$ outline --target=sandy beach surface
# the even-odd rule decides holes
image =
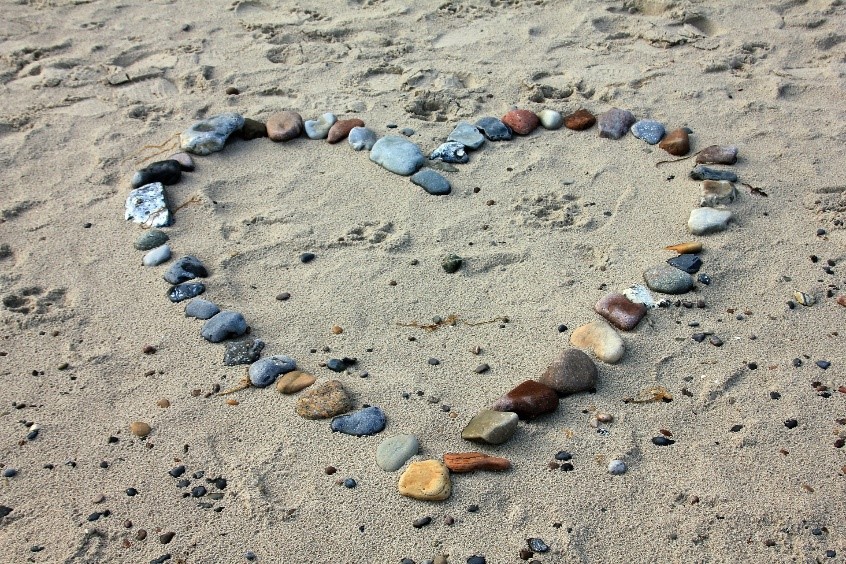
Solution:
[[[638,0],[207,1],[5,0],[0,34],[0,562],[336,563],[846,562],[846,296],[846,137],[846,6],[839,0],[760,1]],[[266,343],[261,356],[288,355],[318,382],[298,395],[253,387],[221,396],[246,376],[248,366],[224,364],[224,347],[200,336],[203,324],[167,298],[166,264],[147,268],[133,242],[146,230],[123,217],[133,172],[178,151],[178,134],[200,119],[231,111],[260,122],[285,109],[312,121],[326,112],[361,120],[379,136],[404,135],[428,156],[462,122],[514,110],[603,113],[616,107],[690,133],[691,155],[712,144],[738,147],[737,174],[737,195],[727,230],[697,237],[688,232],[688,216],[700,203],[701,183],[688,177],[695,159],[680,160],[628,133],[617,141],[563,127],[485,144],[448,173],[452,193],[438,197],[373,163],[365,151],[302,136],[286,142],[233,139],[166,189],[174,220],[165,230],[175,258],[195,255],[208,269],[204,298],[245,316],[250,335]],[[554,412],[520,421],[511,439],[500,445],[472,443],[460,437],[469,420],[524,380],[540,378],[581,326],[601,319],[593,307],[604,296],[644,282],[642,272],[677,255],[664,246],[699,240],[704,282],[651,310],[632,331],[618,331],[626,351],[615,365],[593,358],[599,373],[595,392],[565,395]],[[511,469],[451,475],[452,494],[441,502],[401,496],[397,480],[412,463],[472,450],[509,459]],[[330,380],[340,380],[357,409],[377,405],[388,419],[383,432],[361,437],[331,431],[329,419],[309,420],[296,413],[297,398]],[[419,452],[394,473],[376,466],[376,449],[383,440],[406,433],[419,439]],[[441,262],[452,253],[464,260],[458,272],[446,273]],[[356,360],[338,373],[325,363],[344,358]],[[133,421],[151,426],[146,438],[129,431]],[[625,474],[609,473],[612,459],[626,463]],[[665,400],[648,401],[660,387]]]

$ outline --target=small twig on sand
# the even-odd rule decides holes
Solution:
[[[173,215],[178,211],[187,206],[193,204],[202,202],[202,198],[197,194],[196,194],[172,210]]]
[[[249,377],[245,376],[233,387],[227,390],[219,392],[217,395],[220,396],[228,395],[251,387],[251,383]]]
[[[508,322],[509,318],[504,316],[477,322],[469,322],[462,319],[457,315],[452,314],[435,323],[427,324],[421,324],[416,321],[405,323],[397,322],[397,326],[420,328],[430,332],[436,330],[442,326],[446,325],[450,326],[454,326],[459,322],[468,326],[476,326],[499,322]]]
[[[766,192],[759,188],[754,187],[751,185],[747,183],[741,183],[741,184],[749,189],[751,194],[763,197],[768,197],[768,194]]]
[[[126,157],[123,161],[124,162],[142,154],[144,151],[153,149],[158,151],[136,163],[136,165],[142,164],[164,153],[175,150],[179,146],[178,139],[180,133],[175,133],[163,143],[159,145],[146,145]]]

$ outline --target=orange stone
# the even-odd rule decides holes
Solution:
[[[511,128],[513,132],[519,135],[527,135],[536,129],[540,123],[538,116],[533,112],[523,109],[518,109],[507,112],[501,119],[504,124]]]
[[[682,128],[679,128],[667,134],[659,144],[659,147],[674,156],[684,156],[689,152],[690,148],[689,135],[686,129]]]
[[[589,111],[583,108],[582,108],[564,118],[564,124],[568,129],[581,131],[592,127],[596,122],[596,117]]]

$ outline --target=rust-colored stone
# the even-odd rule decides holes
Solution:
[[[511,468],[511,464],[508,459],[492,456],[478,452],[465,452],[461,453],[444,453],[444,463],[451,472],[458,473],[465,473],[478,470],[501,471],[507,470]]]
[[[510,111],[503,116],[501,120],[504,124],[511,128],[513,132],[519,135],[527,135],[536,129],[540,125],[540,120],[535,113],[524,109],[516,109]]]
[[[514,412],[523,420],[554,411],[558,408],[559,398],[555,390],[546,385],[534,380],[526,380],[497,400],[490,408],[495,411]]]
[[[682,128],[669,132],[662,140],[659,144],[659,147],[674,156],[684,156],[689,152],[690,148],[689,134],[686,129]]]
[[[340,120],[336,121],[329,130],[327,138],[328,143],[332,144],[337,143],[348,137],[350,131],[355,127],[365,127],[365,122],[357,118],[351,118],[353,119]]]
[[[583,108],[582,108],[564,118],[564,124],[568,129],[581,131],[592,127],[596,122],[596,117],[589,111]]]

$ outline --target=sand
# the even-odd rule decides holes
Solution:
[[[0,520],[0,551],[5,562],[146,562],[171,553],[171,562],[242,562],[251,550],[260,562],[421,562],[446,554],[452,563],[483,554],[489,563],[517,562],[528,537],[540,537],[552,548],[538,562],[842,562],[846,551],[846,451],[833,445],[845,432],[843,335],[844,185],[846,10],[839,2],[555,1],[131,2],[42,0],[4,3],[0,34],[0,243],[9,247],[0,262],[0,464],[19,473],[0,482],[0,504],[13,510]],[[478,447],[459,438],[468,419],[520,382],[538,376],[569,343],[571,330],[597,318],[592,305],[604,295],[641,281],[642,271],[674,255],[662,247],[692,239],[684,226],[699,197],[699,184],[687,178],[693,160],[659,165],[669,155],[630,136],[612,142],[591,131],[540,131],[507,143],[489,143],[449,177],[453,194],[438,198],[369,162],[366,152],[301,138],[285,143],[234,141],[168,190],[173,204],[196,200],[178,211],[169,232],[176,255],[195,254],[209,267],[207,298],[244,314],[267,354],[289,354],[321,383],[338,376],[360,404],[380,405],[389,427],[376,437],[354,438],[294,414],[295,398],[266,388],[209,396],[240,381],[246,368],[223,365],[223,347],[202,340],[199,323],[166,299],[162,268],[145,268],[132,244],[142,230],[122,217],[131,174],[196,119],[231,110],[260,121],[279,110],[294,110],[311,120],[326,111],[362,119],[382,136],[390,123],[415,130],[410,139],[431,152],[460,120],[502,115],[514,107],[601,113],[615,106],[692,131],[693,151],[718,143],[739,146],[740,195],[729,230],[702,237],[704,270],[714,281],[682,299],[705,300],[705,309],[674,306],[651,311],[634,331],[623,334],[627,353],[616,366],[599,362],[598,392],[564,397],[556,413],[521,423],[514,438],[500,447]],[[446,502],[428,503],[399,496],[396,473],[382,472],[373,459],[380,439],[405,432],[420,438],[419,460],[475,449],[510,459],[511,471],[453,476],[453,494]],[[220,476],[228,481],[221,500],[186,498],[167,470],[184,463],[193,487]],[[624,403],[656,384],[672,393],[672,403]],[[320,363],[341,356],[358,358],[354,373],[337,376]],[[547,468],[559,449],[573,453],[572,473]],[[451,252],[466,259],[459,273],[443,273],[439,261]],[[407,326],[451,315],[461,320],[433,331]],[[603,435],[589,424],[596,410],[614,415]],[[817,297],[816,305],[787,307],[796,289]],[[613,457],[627,461],[628,473],[612,477],[606,467]],[[698,330],[716,333],[723,347],[690,339]],[[153,427],[145,441],[129,434],[133,420]],[[658,448],[650,440],[669,430],[676,444]],[[30,422],[42,426],[37,439],[25,440]],[[433,522],[417,530],[411,522],[425,515]],[[307,265],[297,259],[306,250],[318,256]],[[350,490],[335,482],[350,477],[359,485]]]

